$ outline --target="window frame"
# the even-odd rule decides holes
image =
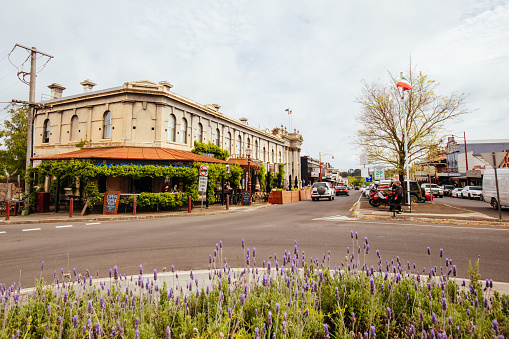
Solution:
[[[111,111],[106,111],[103,115],[103,130],[102,139],[112,139],[112,132],[111,134],[112,126],[112,115]]]

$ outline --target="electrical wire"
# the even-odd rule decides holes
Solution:
[[[2,91],[0,91],[0,94],[4,93],[6,91],[16,85],[20,83],[17,81]]]

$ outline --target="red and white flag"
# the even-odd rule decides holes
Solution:
[[[398,88],[401,87],[403,88],[403,91],[410,90],[414,89],[412,87],[406,78],[402,77],[401,78],[397,83],[396,85]]]

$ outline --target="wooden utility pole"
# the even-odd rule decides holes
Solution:
[[[26,166],[27,170],[31,163],[31,159],[33,155],[33,125],[35,106],[36,106],[35,99],[36,70],[36,65],[37,53],[45,56],[51,59],[54,56],[38,51],[36,47],[30,48],[16,43],[14,48],[19,47],[25,49],[31,53],[31,67],[30,71],[29,94],[29,109],[27,123],[28,127],[27,134],[27,143]],[[27,197],[29,193],[29,186],[25,183],[25,196]],[[27,74],[24,72],[20,72],[18,76],[18,78],[21,73],[24,77]]]

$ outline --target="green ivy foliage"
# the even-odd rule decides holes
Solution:
[[[260,166],[260,170],[258,173],[258,178],[260,185],[260,191],[263,192],[265,191],[266,187],[266,170],[264,165],[263,162]]]
[[[202,155],[205,153],[209,153],[214,154],[214,158],[226,161],[229,157],[230,156],[228,151],[222,149],[218,146],[211,142],[206,143],[195,141],[194,142],[194,148],[191,152]]]
[[[26,180],[32,188],[34,182],[33,177],[38,173],[39,179],[48,176],[60,177],[62,181],[66,179],[73,181],[76,177],[80,178],[85,189],[85,196],[88,200],[91,208],[98,202],[103,199],[103,195],[99,193],[96,183],[96,178],[103,176],[140,178],[145,177],[174,177],[183,179],[185,191],[177,197],[162,194],[143,192],[136,204],[141,207],[147,206],[152,207],[157,205],[167,207],[178,207],[187,202],[187,197],[191,195],[192,201],[198,201],[198,183],[199,167],[205,163],[194,163],[192,167],[152,166],[153,165],[143,166],[131,165],[109,166],[105,165],[95,166],[89,161],[71,161],[51,161],[43,162],[36,168],[29,168]],[[208,189],[207,200],[210,204],[215,202],[214,188],[217,181],[223,179],[235,185],[240,185],[240,180],[242,173],[242,169],[238,164],[230,165],[229,175],[224,164],[207,164],[209,168],[208,177]],[[30,193],[30,206],[35,207],[35,191]],[[132,206],[132,201],[127,199],[126,203]]]

